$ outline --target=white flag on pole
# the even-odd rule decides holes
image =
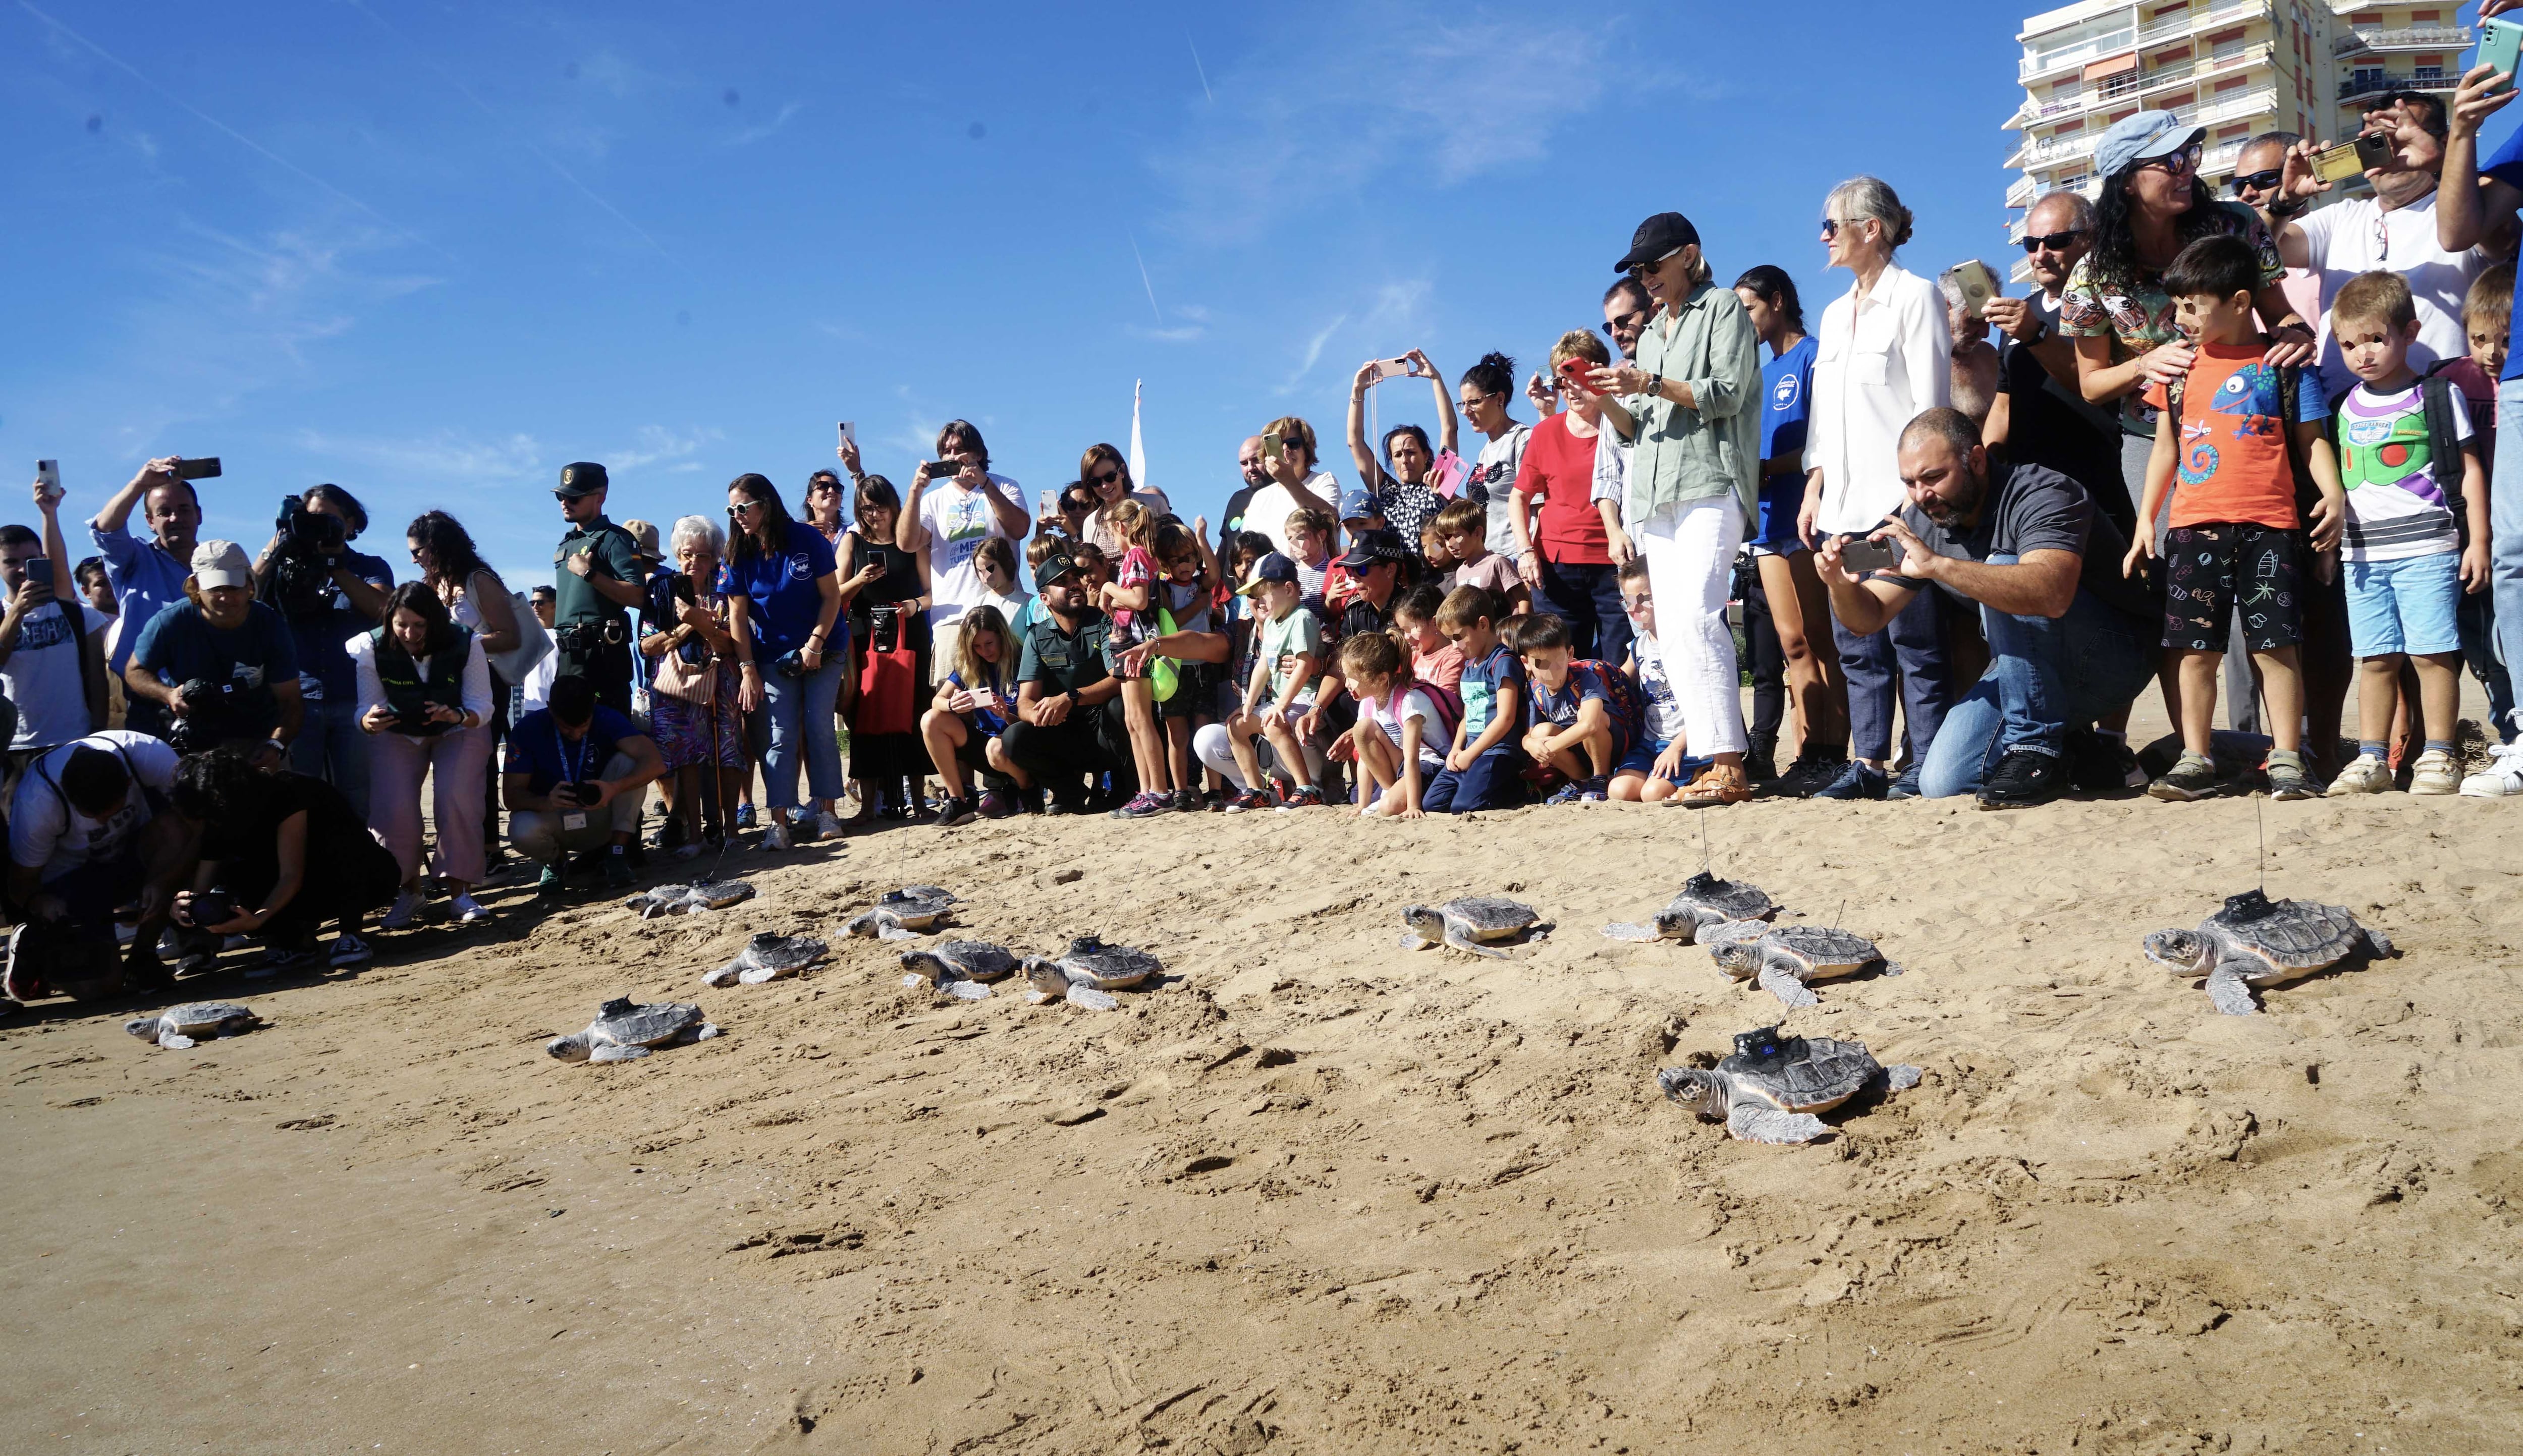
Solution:
[[[1128,451],[1128,461],[1130,476],[1136,490],[1144,491],[1151,490],[1145,468],[1140,418],[1140,395],[1142,381],[1134,380],[1133,411]]]

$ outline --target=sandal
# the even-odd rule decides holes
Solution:
[[[1693,808],[1719,807],[1746,802],[1752,797],[1752,789],[1744,771],[1739,765],[1714,764],[1704,771],[1680,794],[1666,801],[1667,805]]]

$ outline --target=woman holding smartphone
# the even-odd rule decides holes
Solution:
[[[772,482],[749,472],[729,485],[730,547],[719,585],[729,601],[738,666],[738,708],[750,716],[762,763],[771,822],[759,847],[773,852],[790,849],[796,841],[789,818],[799,807],[797,786],[801,755],[817,816],[809,833],[836,840],[845,832],[833,804],[844,792],[833,709],[848,644],[831,642],[843,602],[834,552],[819,532],[791,519]]]
[[[491,913],[468,893],[486,873],[482,821],[472,812],[488,776],[492,745],[493,679],[480,638],[472,629],[454,621],[435,587],[425,582],[406,582],[388,594],[385,624],[348,641],[357,694],[358,726],[369,737],[373,780],[369,819],[399,864],[402,889],[381,925],[392,932],[412,927],[424,901],[420,793],[424,774],[433,780],[436,844],[431,869],[451,886],[452,918],[460,925],[486,920]]]
[[[1347,421],[1348,444],[1360,477],[1383,506],[1386,521],[1414,554],[1419,554],[1423,528],[1447,502],[1434,489],[1438,455],[1456,450],[1459,419],[1439,371],[1423,351],[1414,350],[1395,360],[1370,360],[1360,366],[1353,382]],[[1383,466],[1369,447],[1365,434],[1366,395],[1377,383],[1394,378],[1424,378],[1429,381],[1438,410],[1439,438],[1433,448],[1425,429],[1411,423],[1385,429],[1382,440]],[[1407,372],[1394,372],[1398,363]]]
[[[966,776],[986,769],[1011,778],[1021,790],[1030,789],[1030,778],[1006,756],[997,738],[1013,717],[1020,647],[1003,615],[994,606],[980,605],[970,608],[956,645],[956,662],[922,720],[921,730],[929,758],[949,795],[938,809],[935,825],[946,828],[969,822],[976,814]],[[1016,811],[1017,803],[994,791],[982,794],[977,813],[990,819],[1004,818]]]
[[[914,651],[915,676],[925,681],[925,661],[930,642],[924,584],[928,578],[928,543],[913,551],[895,544],[901,500],[890,481],[873,473],[860,480],[853,511],[858,525],[846,533],[839,548],[838,570],[848,587],[850,674],[864,682],[870,651],[907,645]],[[877,818],[881,802],[908,803],[910,775],[927,772],[918,734],[889,727],[878,731],[880,721],[911,724],[912,716],[904,704],[872,701],[863,691],[853,701],[850,775],[859,795],[859,810],[849,822],[860,825]],[[883,630],[880,632],[878,608],[883,608]]]

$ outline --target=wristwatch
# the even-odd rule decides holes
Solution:
[[[1664,381],[1664,377],[1659,372],[1649,374],[1649,385],[1646,393],[1652,396],[1661,397]]]
[[[2035,316],[2034,322],[2038,331],[2029,338],[2022,339],[2022,343],[2027,346],[2035,346],[2045,342],[2051,337],[2052,331],[2051,326],[2047,318]]]

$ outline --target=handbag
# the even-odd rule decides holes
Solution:
[[[661,655],[650,679],[650,687],[653,692],[696,706],[706,706],[713,703],[719,675],[715,655],[706,655],[700,664],[688,663],[681,648],[671,648]]]
[[[908,645],[886,650],[871,646],[864,660],[859,679],[860,693],[851,722],[854,735],[908,734],[916,730],[919,704],[917,651]]]
[[[512,684],[523,683],[536,666],[554,649],[551,636],[535,614],[525,592],[510,591],[512,613],[519,632],[519,645],[503,652],[488,654],[488,661],[503,681]]]

